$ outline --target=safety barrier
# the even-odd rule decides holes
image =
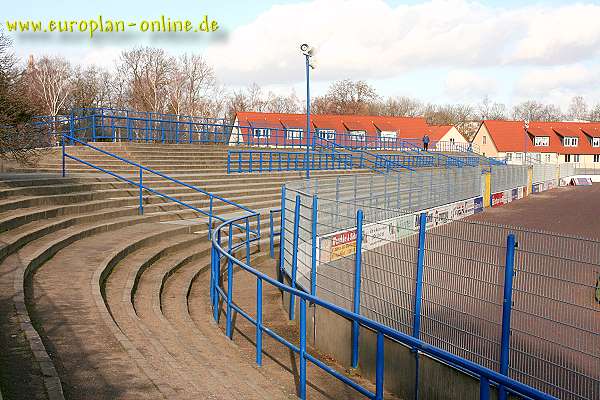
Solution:
[[[260,236],[260,215],[252,210],[227,199],[186,183],[155,170],[151,169],[140,164],[118,156],[112,153],[68,135],[62,135],[62,176],[65,177],[67,172],[66,163],[66,159],[71,159],[137,187],[139,191],[138,200],[138,207],[140,215],[144,214],[143,201],[143,197],[144,191],[154,194],[208,217],[208,223],[209,235],[213,227],[213,220],[216,222],[224,222],[226,219],[216,214],[213,209],[218,205],[215,202],[226,204],[246,213],[257,219],[257,230],[250,233]],[[144,174],[151,175],[160,177],[203,196],[207,196],[208,204],[208,210],[205,210],[166,194],[153,189],[144,183]],[[69,153],[66,146],[66,141],[84,146],[97,153],[99,153],[124,163],[132,167],[134,174],[130,177],[108,170]]]
[[[290,171],[305,171],[307,168],[307,155],[308,157],[308,169],[313,170],[344,170],[356,168],[366,168],[359,158],[351,154],[318,152],[284,151],[262,150],[229,150],[227,157],[227,173],[257,172]]]
[[[427,344],[416,336],[408,335],[365,317],[355,311],[350,311],[294,287],[294,282],[289,286],[260,272],[250,266],[250,249],[247,243],[234,244],[234,233],[233,224],[243,227],[248,217],[241,216],[228,221],[218,226],[212,236],[211,293],[215,321],[219,323],[220,316],[219,309],[220,301],[225,305],[226,335],[231,339],[233,330],[233,311],[255,326],[256,363],[261,366],[263,351],[262,344],[264,333],[299,355],[299,375],[298,390],[300,399],[305,399],[307,391],[307,361],[312,363],[366,397],[372,399],[383,399],[385,366],[384,359],[384,340],[389,340],[406,345],[421,353],[437,359],[479,378],[480,384],[480,399],[490,399],[490,386],[499,386],[501,391],[507,391],[533,399],[553,399],[553,397],[468,360]],[[356,348],[359,329],[366,329],[374,332],[377,338],[375,361],[375,392],[370,390],[327,364],[310,353],[307,348],[307,304],[325,309],[351,321],[356,333],[352,348]],[[273,286],[290,296],[290,319],[295,319],[293,302],[297,298],[299,305],[299,340],[296,344],[263,324],[263,287],[265,283]],[[256,276],[256,313],[254,317],[247,311],[242,309],[233,301],[234,272],[235,267]],[[363,214],[359,209],[357,216],[358,229],[361,229]],[[509,261],[514,254],[507,250],[507,258]],[[241,252],[241,256],[246,262],[237,259],[237,252]],[[360,261],[355,268],[360,271]],[[357,244],[356,249],[360,251],[361,246]],[[358,355],[355,349],[354,353],[357,361]],[[295,228],[296,237],[298,232],[296,223]],[[245,237],[242,231],[239,237]],[[363,237],[357,233],[357,238]]]
[[[391,190],[390,183],[377,189],[383,196],[366,199],[352,188],[352,181],[349,177],[341,183],[331,179],[295,182],[287,185],[283,193],[280,259],[282,271],[300,288],[327,301],[365,316],[407,334],[419,331],[421,339],[435,346],[512,377],[560,398],[569,399],[594,399],[600,392],[600,354],[592,343],[600,343],[600,310],[593,301],[600,265],[594,255],[600,253],[600,242],[504,226],[455,220],[483,209],[482,197],[455,202],[456,197],[449,197],[437,203],[427,193],[411,204],[406,192]],[[504,257],[507,251],[506,240],[512,234],[520,245],[514,249],[516,264],[510,265]],[[414,212],[420,203],[427,211],[425,221]],[[364,214],[361,228],[353,215],[358,209]],[[370,184],[364,180],[354,186],[368,192]],[[418,326],[414,315],[421,315]],[[505,315],[512,312],[512,320]]]

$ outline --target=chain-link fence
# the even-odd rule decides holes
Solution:
[[[480,173],[464,172],[462,176],[444,175],[427,177],[422,173],[403,174],[399,177],[348,177],[297,182],[287,185],[284,206],[283,266],[290,276],[295,270],[297,285],[344,308],[353,309],[358,303],[361,314],[407,334],[414,334],[419,319],[419,337],[433,345],[497,371],[502,371],[504,365],[509,376],[563,399],[585,399],[600,398],[600,266],[600,242],[584,239],[457,219],[474,213],[481,190]],[[507,237],[513,233],[518,243],[515,254],[511,302],[505,302],[505,283],[507,267]],[[500,190],[527,180],[527,169],[508,168]],[[512,321],[506,327],[503,323],[504,308],[511,303]],[[357,210],[363,211],[362,237],[357,238]],[[356,247],[361,247],[360,279],[356,279],[357,264]],[[426,226],[418,224],[420,210],[428,210]],[[502,346],[507,346],[508,358],[502,362]],[[503,325],[511,334],[503,338]],[[360,295],[356,297],[357,281]]]

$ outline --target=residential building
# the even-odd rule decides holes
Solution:
[[[481,124],[473,140],[480,153],[484,156],[505,159],[510,163],[523,163],[523,161],[545,163],[568,162],[584,164],[596,164],[600,166],[600,123],[576,122],[530,122],[526,130],[523,121],[509,121],[485,120]]]

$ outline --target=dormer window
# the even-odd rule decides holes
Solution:
[[[534,146],[538,146],[547,147],[549,146],[549,137],[545,136],[536,136],[534,139]]]
[[[330,140],[328,141],[334,140],[335,136],[335,130],[331,129],[320,129],[317,131],[319,139],[324,140]]]
[[[269,138],[270,136],[270,129],[264,128],[254,128],[253,131],[253,136],[256,138]]]
[[[577,147],[578,145],[578,137],[564,137],[563,140],[563,146],[566,147]]]
[[[593,138],[592,139],[592,147],[600,147],[600,137],[595,137]]]
[[[382,141],[395,141],[397,137],[397,132],[395,131],[380,131],[379,136]]]
[[[365,139],[366,132],[363,130],[353,130],[348,132],[351,140],[356,141],[364,141]]]
[[[303,129],[295,128],[290,128],[286,129],[286,139],[289,140],[300,140],[302,139]]]

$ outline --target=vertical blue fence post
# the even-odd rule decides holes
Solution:
[[[311,289],[310,293],[314,296],[316,295],[316,283],[317,275],[316,277],[317,267],[317,229],[318,207],[318,199],[317,195],[313,195],[312,209],[311,232],[311,245],[312,249],[311,256]]]
[[[232,339],[232,301],[233,279],[233,263],[231,259],[228,259],[228,265],[227,269],[228,279],[227,301],[226,316],[226,334],[228,338]],[[232,224],[229,224],[228,241],[228,253],[231,255],[233,244]]]
[[[361,278],[362,247],[362,236],[363,214],[363,210],[358,210],[357,213],[356,242],[355,265],[354,287],[353,300],[353,312],[356,314],[360,314],[360,300]],[[352,368],[358,368],[359,352],[358,346],[359,342],[359,325],[357,321],[353,321],[352,326]]]
[[[510,345],[510,332],[512,305],[512,297],[515,255],[515,245],[516,247],[515,235],[511,233],[507,237],[506,260],[504,280],[503,302],[502,321],[501,351],[500,358],[500,373],[507,376],[509,371]],[[501,386],[499,389],[499,399],[504,400],[508,397],[505,388]]]
[[[300,325],[299,368],[299,399],[306,399],[306,324],[306,300],[302,297],[298,300],[300,300]]]
[[[270,231],[269,240],[270,258],[274,258],[274,225],[273,210],[270,210],[269,217],[269,227]]]
[[[291,287],[296,289],[297,267],[298,243],[299,237],[300,210],[301,202],[300,195],[296,195],[295,207],[293,235],[292,263],[291,280]],[[295,296],[290,293],[290,300],[289,319],[292,320],[294,319],[295,311]]]
[[[480,391],[479,400],[489,400],[490,396],[490,391],[489,380],[485,377],[484,376],[480,376]]]
[[[421,309],[422,301],[423,275],[424,264],[425,244],[426,225],[427,219],[426,213],[420,213],[419,224],[418,253],[417,262],[415,298],[414,316],[413,323],[413,337],[420,338]]]
[[[212,222],[213,208],[213,196],[211,193],[209,196],[209,219],[208,226],[209,238],[212,234],[212,230],[213,226]]]
[[[384,366],[384,336],[382,332],[377,332],[376,369],[376,385],[375,400],[383,400]]]
[[[65,137],[63,134],[61,137],[62,158],[62,177],[65,177],[66,175],[66,156],[65,141]]]
[[[94,113],[92,116],[92,137],[91,135],[92,142],[95,142],[96,140],[96,116]]]
[[[215,253],[214,268],[214,278],[215,296],[213,306],[213,317],[218,324],[219,320],[219,302],[220,294],[218,288],[219,288],[221,271],[220,273],[220,255],[218,251],[214,249]],[[221,242],[221,238],[220,231],[218,230],[216,231],[217,237],[217,242],[220,246]]]
[[[413,337],[420,339],[421,312],[422,304],[423,278],[425,247],[426,230],[427,216],[424,212],[420,214],[419,223],[418,253],[417,264],[415,294],[415,300],[413,326]],[[419,376],[420,372],[419,359],[419,355],[418,351],[415,351],[415,399],[419,400]]]
[[[260,367],[262,364],[262,329],[263,331],[262,323],[263,319],[262,304],[262,278],[257,277],[257,294],[256,327],[256,362]]]
[[[141,216],[144,212],[143,207],[143,170],[140,166],[139,171],[139,210]]]
[[[286,190],[286,186],[282,184],[281,195],[281,214],[280,219],[281,217],[280,226],[280,254],[278,274],[278,278],[279,282],[283,282],[284,262],[285,260],[284,255],[285,239],[284,241],[285,233],[285,224]]]

